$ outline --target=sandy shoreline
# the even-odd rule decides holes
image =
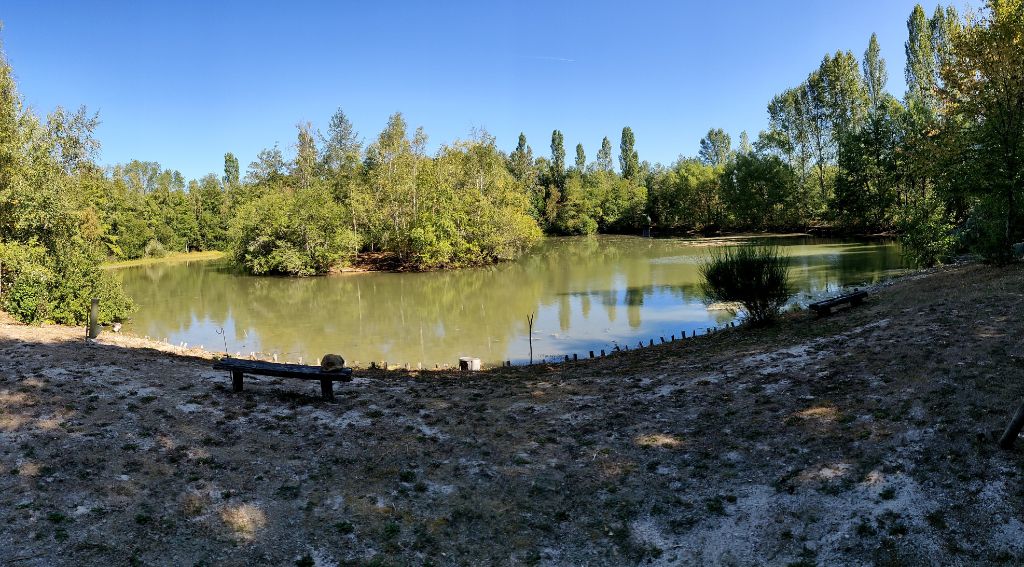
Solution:
[[[211,369],[210,353],[106,332],[96,343],[85,343],[83,329],[0,325],[0,565],[298,565],[509,564],[513,565],[846,564],[1019,563],[1024,557],[1022,451],[1000,452],[990,440],[1023,397],[1024,269],[968,265],[909,276],[875,290],[866,305],[818,321],[800,312],[768,330],[742,329],[577,364],[505,369],[476,374],[358,371],[352,383],[338,387],[336,403],[319,401],[316,386],[291,380],[247,379],[244,394],[231,394],[227,377]]]

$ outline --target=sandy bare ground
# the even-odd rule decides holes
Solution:
[[[798,312],[771,330],[737,330],[579,364],[503,370],[472,375],[358,371],[353,383],[339,386],[335,404],[319,401],[316,382],[248,378],[243,395],[230,394],[227,377],[202,358],[158,351],[147,341],[116,336],[88,345],[81,329],[0,325],[0,565],[716,565],[1020,564],[1024,559],[1024,450],[999,451],[990,438],[1024,397],[1024,269],[969,265],[912,276],[876,290],[865,305],[820,321]]]

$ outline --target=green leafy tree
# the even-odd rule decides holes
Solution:
[[[936,56],[933,47],[931,25],[923,8],[918,3],[907,20],[908,38],[905,44],[906,62],[905,74],[908,87],[907,95],[908,103],[912,106],[919,106],[922,113],[930,119],[938,107],[936,78],[937,74]]]
[[[596,170],[604,172],[613,172],[614,167],[611,142],[606,136],[602,140],[601,147],[597,154],[596,163]]]
[[[637,178],[640,173],[640,164],[638,154],[635,148],[635,137],[631,128],[627,126],[623,128],[621,135],[620,146],[620,168],[622,177],[631,180]]]
[[[1010,245],[1024,237],[1020,219],[1020,203],[1024,195],[1024,44],[1024,3],[1020,0],[990,0],[982,13],[951,37],[951,58],[941,69],[944,86],[942,91],[944,106],[950,110],[950,119],[946,121],[943,140],[958,149],[947,163],[955,170],[960,184],[976,197],[977,203],[971,212],[970,225],[974,246],[991,258],[1002,261],[1010,258]]]
[[[532,182],[536,174],[534,170],[534,161],[532,148],[527,143],[526,134],[520,133],[518,139],[518,143],[516,149],[510,154],[509,163],[509,168],[514,178],[522,183]]]
[[[358,249],[358,236],[347,227],[339,206],[330,199],[328,192],[318,185],[289,191],[272,192],[242,206],[241,213],[232,219],[231,234],[231,250],[234,261],[252,274],[279,274],[305,276],[325,273],[351,259]]]
[[[731,137],[723,129],[710,129],[705,137],[700,140],[700,148],[698,156],[701,162],[711,166],[723,166],[729,161],[732,152],[731,145]]]
[[[563,134],[558,130],[554,130],[552,134],[551,145],[551,162],[550,177],[552,182],[560,188],[563,186],[565,175],[565,151]]]
[[[222,179],[224,186],[229,187],[233,187],[239,184],[240,180],[240,175],[239,162],[232,152],[227,152],[224,156],[224,173]]]
[[[72,117],[59,110],[50,115],[50,123],[42,124],[32,112],[24,107],[5,54],[0,50],[0,307],[25,322],[49,321],[70,324],[85,322],[92,298],[100,299],[100,321],[115,321],[125,318],[132,309],[131,301],[123,294],[117,281],[97,267],[104,251],[101,241],[104,230],[95,207],[85,207],[82,198],[89,193],[97,167],[90,161],[97,147],[91,133],[97,122],[83,109]]]
[[[750,141],[749,136],[746,131],[741,131],[737,153],[741,155],[747,155],[752,154],[754,150],[753,146]]]

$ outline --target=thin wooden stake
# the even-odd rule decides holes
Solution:
[[[532,331],[534,322],[535,314],[529,314],[527,317],[528,322],[529,336],[530,365],[532,365],[533,361]]]
[[[98,312],[99,306],[99,298],[92,298],[91,302],[88,325],[87,332],[87,338],[92,339],[96,339],[99,334]]]

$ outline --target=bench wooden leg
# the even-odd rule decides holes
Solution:
[[[320,380],[322,396],[323,400],[334,401],[333,386],[333,380],[327,379]]]
[[[1013,417],[998,442],[1000,448],[1007,450],[1012,448],[1021,431],[1024,426],[1024,403],[1016,411]]]
[[[234,392],[243,392],[243,373],[240,371],[232,371],[232,387]]]

